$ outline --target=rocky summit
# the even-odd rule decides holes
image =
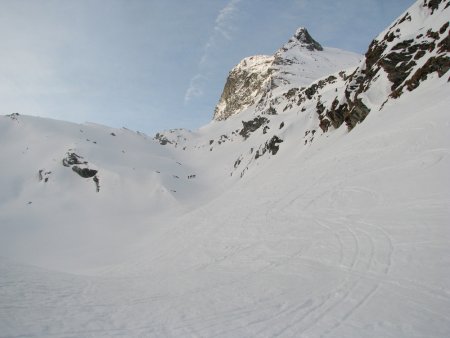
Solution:
[[[324,48],[314,40],[305,28],[301,27],[295,33],[293,37],[271,56],[253,56],[244,59],[230,71],[223,92],[214,112],[214,120],[223,120],[246,109],[251,109],[258,105],[261,109],[269,109],[263,103],[273,94],[275,89],[279,87],[283,90],[306,85],[328,74],[356,65],[363,56],[333,48]]]

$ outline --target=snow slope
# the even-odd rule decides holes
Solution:
[[[223,121],[214,121],[196,131],[171,130],[152,138],[125,129],[117,130],[92,124],[80,125],[25,116],[0,117],[1,188],[0,193],[0,337],[22,336],[93,337],[327,337],[450,337],[450,158],[448,72],[432,71],[411,91],[405,85],[400,96],[393,95],[392,83],[380,67],[379,76],[363,78],[364,90],[352,89],[353,82],[367,63],[367,59],[351,71],[328,76],[292,93],[271,92],[276,116],[251,107]],[[419,1],[407,11],[412,18],[397,25],[403,33],[413,22],[417,30],[438,31],[449,18],[448,1]],[[360,110],[353,97],[378,99],[367,105],[371,112],[350,128],[332,123],[331,105],[336,95],[343,105],[346,91],[351,92],[346,104]],[[61,163],[69,151],[83,157],[78,166],[96,170],[100,185],[98,193],[92,177],[84,178]],[[425,54],[408,76],[413,76],[431,57],[449,57],[448,51]],[[394,46],[404,40],[391,41],[373,65],[381,65]],[[327,129],[320,126],[325,117],[331,121]],[[435,45],[448,36],[448,26]],[[415,35],[412,28],[404,39]]]

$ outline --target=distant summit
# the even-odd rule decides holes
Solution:
[[[297,40],[302,46],[311,51],[323,51],[323,47],[316,41],[312,38],[307,29],[303,27],[299,27],[301,28],[298,28],[294,35],[294,36],[289,42]]]
[[[307,86],[319,78],[342,69],[354,66],[360,61],[361,55],[332,48],[324,48],[311,36],[306,28],[301,27],[296,30],[294,35],[272,56],[253,56],[244,59],[236,66],[230,72],[220,99],[215,109],[214,120],[224,120],[250,107],[257,105],[260,110],[271,110],[264,102],[272,95],[274,89],[283,87],[286,91],[293,87]]]

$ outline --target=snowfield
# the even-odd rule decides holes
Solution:
[[[378,106],[349,132],[345,125],[325,131],[318,127],[319,119],[316,107],[307,102],[304,110],[295,105],[274,115],[259,115],[254,105],[224,121],[214,121],[196,131],[176,130],[165,132],[154,138],[125,129],[118,130],[94,124],[81,125],[27,116],[0,116],[0,337],[416,337],[450,337],[450,99],[447,74],[441,77],[434,71],[416,88],[384,103],[390,86],[387,75],[380,72],[377,85],[363,98]],[[319,98],[330,101],[347,80],[338,79],[320,92]],[[73,166],[97,171],[94,177],[82,177],[74,171]],[[448,0],[440,3],[438,19],[449,17]],[[408,11],[414,16],[424,17],[421,0]],[[245,122],[256,118],[261,125],[254,130],[245,130]],[[63,166],[63,159],[81,162]],[[268,142],[278,136],[283,142]]]

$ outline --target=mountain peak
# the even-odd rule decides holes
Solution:
[[[323,51],[323,47],[316,41],[312,38],[308,31],[305,27],[299,27],[296,31],[292,39],[291,40],[295,39],[299,42],[305,47],[309,50],[312,51],[316,50],[319,51]]]
[[[316,41],[312,38],[306,28],[300,27],[290,39],[272,56],[259,55],[246,58],[231,70],[225,84],[223,92],[214,112],[214,120],[223,120],[254,105],[258,105],[259,109],[266,109],[265,100],[272,95],[272,90],[279,87],[286,88],[286,86],[301,88],[310,84],[315,80],[344,68],[359,64],[360,56],[354,53],[337,50],[326,50]]]

